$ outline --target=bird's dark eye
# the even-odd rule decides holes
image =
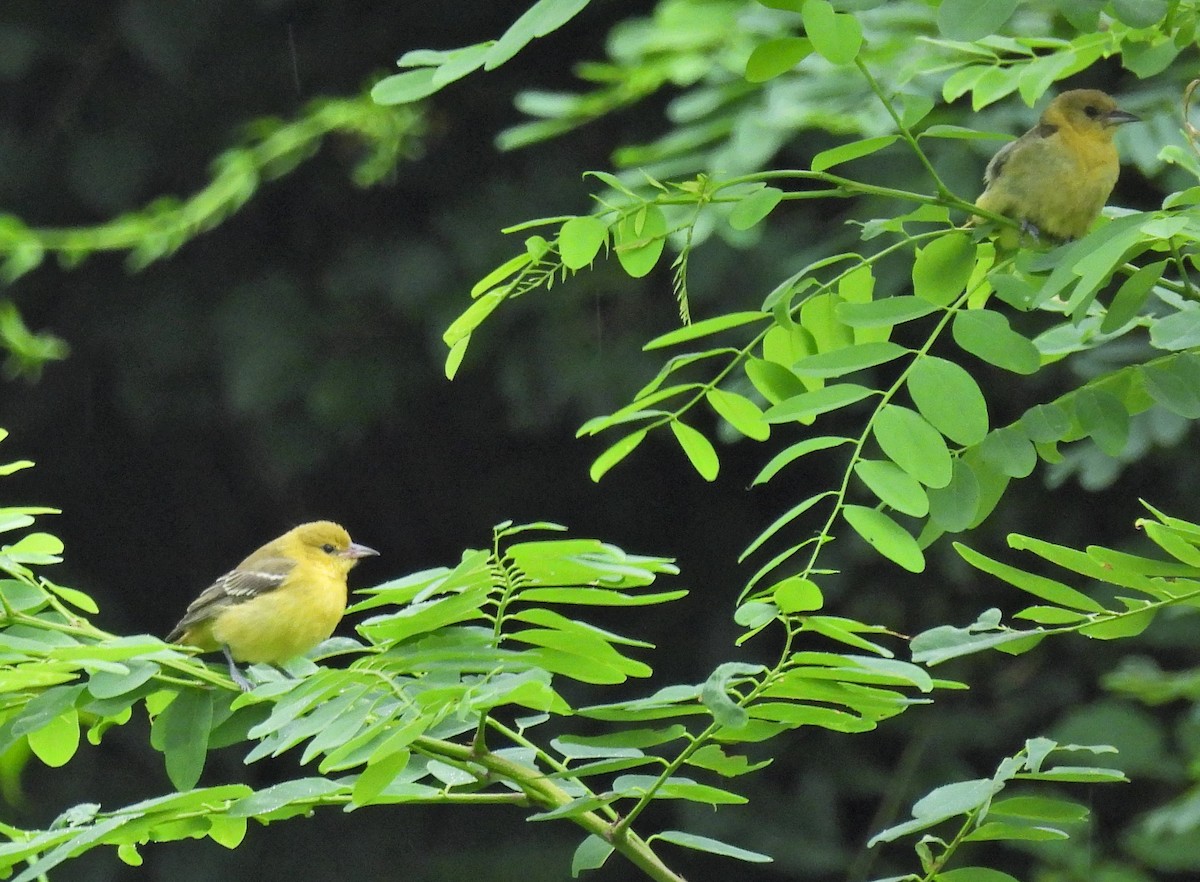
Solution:
[[[1095,118],[1100,115],[1100,110],[1096,107],[1092,105],[1089,105],[1084,108],[1084,113],[1090,118]]]
[[[336,550],[336,546],[331,543],[326,543],[321,546],[321,550],[328,554],[333,554]]]

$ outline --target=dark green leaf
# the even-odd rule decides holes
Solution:
[[[208,740],[213,718],[213,693],[206,689],[190,689],[178,693],[175,699],[155,718],[151,732],[151,744],[164,754],[167,771],[173,785],[180,791],[189,790],[195,786],[203,769],[208,749]]]

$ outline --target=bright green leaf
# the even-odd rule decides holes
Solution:
[[[922,416],[946,437],[959,444],[967,446],[981,442],[988,432],[989,420],[986,401],[978,385],[970,373],[954,362],[932,356],[926,356],[916,360],[906,380],[908,391]]]
[[[948,306],[962,294],[975,268],[976,245],[967,234],[954,232],[939,237],[917,252],[912,271],[913,290],[915,295],[935,306]]]
[[[843,508],[843,515],[846,520],[863,539],[881,554],[911,572],[922,572],[925,567],[924,557],[915,539],[906,530],[885,514],[877,510],[855,505],[848,505]]]
[[[950,482],[953,472],[953,461],[941,434],[918,413],[898,405],[888,404],[879,409],[873,427],[873,434],[883,452],[902,469],[927,487],[944,487]]]
[[[607,242],[608,228],[606,224],[594,216],[579,216],[566,221],[560,230],[558,240],[559,253],[564,265],[569,269],[576,270],[587,266],[592,262],[603,245]]]
[[[802,15],[806,34],[811,41],[815,50],[835,65],[849,64],[857,57],[863,39],[860,25],[852,15],[835,12],[832,5],[826,0],[808,0],[803,4]]]
[[[752,83],[762,83],[788,72],[813,51],[813,44],[808,38],[790,36],[768,40],[754,47],[746,64],[745,75],[746,80]]]
[[[892,462],[887,461],[860,459],[854,466],[855,473],[882,502],[899,512],[916,517],[922,517],[929,512],[929,501],[924,489],[918,481]]]
[[[706,399],[713,410],[743,435],[758,441],[766,440],[770,434],[770,427],[763,417],[763,413],[754,402],[742,395],[726,390],[712,388],[706,394]]]
[[[670,424],[671,429],[679,444],[697,472],[707,481],[714,481],[719,471],[719,460],[712,444],[705,436],[692,427],[675,419]]]
[[[858,140],[819,152],[813,159],[811,163],[811,169],[815,172],[820,172],[843,163],[871,155],[898,141],[899,136],[893,134]]]

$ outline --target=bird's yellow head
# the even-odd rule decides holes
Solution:
[[[343,572],[348,572],[361,558],[379,554],[376,550],[353,542],[345,529],[338,524],[328,521],[318,521],[299,525],[280,539],[296,556],[317,563],[323,563]]]
[[[1138,120],[1137,116],[1120,109],[1113,98],[1100,90],[1088,89],[1077,89],[1062,93],[1053,100],[1044,113],[1041,120],[1043,124],[1067,127],[1081,134],[1100,135],[1110,140],[1117,126]]]

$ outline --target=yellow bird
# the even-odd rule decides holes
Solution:
[[[232,679],[244,692],[253,688],[235,662],[279,664],[307,652],[331,635],[344,613],[347,601],[347,574],[361,558],[379,554],[376,550],[352,542],[345,528],[326,520],[302,524],[253,552],[234,569],[217,579],[188,606],[186,613],[167,638],[168,642],[177,642],[209,651],[222,650]]]
[[[1063,92],[1048,105],[1037,125],[1015,141],[1004,146],[989,163],[984,176],[986,188],[976,202],[977,207],[1017,220],[1022,231],[1060,241],[1083,237],[1100,213],[1117,181],[1120,161],[1112,139],[1116,128],[1139,118],[1118,108],[1114,99],[1100,90],[1082,89]]]

